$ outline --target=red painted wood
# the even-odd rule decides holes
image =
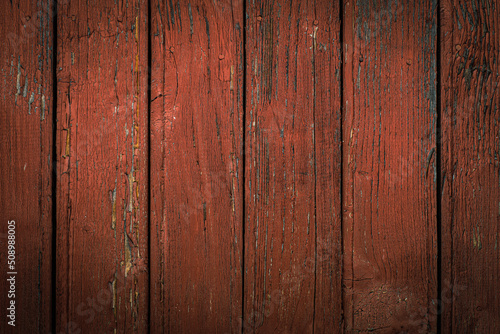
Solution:
[[[51,22],[52,9],[49,2],[42,2],[34,1],[1,1],[0,6],[0,34],[2,41],[0,68],[0,212],[0,291],[1,309],[0,333],[46,333],[50,331],[51,310],[52,204],[51,190],[52,184],[52,46],[53,33]],[[7,310],[10,300],[7,295],[11,287],[7,284],[8,272],[17,272],[15,285],[16,319],[14,327],[8,325]],[[15,247],[16,257],[14,271],[7,267],[8,247],[8,223],[11,219],[15,221],[16,240]]]
[[[152,1],[152,14],[151,173],[151,332],[192,333],[212,333],[239,332],[241,327],[242,287],[242,181],[243,53],[243,13],[242,2],[200,0],[189,2]]]
[[[146,332],[148,325],[148,275],[146,271],[148,259],[147,146],[147,1],[116,2],[100,1],[91,5],[85,1],[62,2],[58,7],[57,120],[57,160],[57,331],[91,333],[97,330],[105,332]]]
[[[312,97],[314,105],[315,141],[315,167],[316,249],[315,253],[316,269],[314,325],[314,333],[341,333],[343,328],[342,281],[342,276],[341,183],[341,164],[342,154],[341,109],[342,71],[340,34],[341,30],[340,12],[341,6],[339,1],[316,1],[314,9],[316,22],[312,26],[317,27],[313,41],[314,94]]]
[[[54,2],[14,1],[0,3],[2,46],[0,68],[0,190],[0,241],[1,301],[6,300],[7,220],[17,221],[17,328],[7,326],[6,307],[2,306],[0,332],[57,333],[129,332],[250,333],[436,332],[440,312],[442,333],[500,333],[499,261],[500,185],[500,130],[498,82],[498,1],[442,0],[439,14],[436,0],[406,2],[332,1],[177,1],[142,0],[89,2],[60,0],[58,6],[57,45],[53,45]],[[53,74],[57,79],[57,124],[53,122]],[[438,301],[438,247],[442,250],[441,296]],[[56,228],[53,232],[53,181],[56,187]],[[56,291],[51,291],[52,267],[56,269]],[[56,260],[53,264],[52,233],[56,233]],[[56,329],[52,327],[53,297],[56,302]],[[52,48],[57,47],[57,64],[53,73]],[[56,180],[52,179],[54,153],[57,159]],[[54,126],[57,150],[52,152]],[[442,245],[437,244],[438,231],[442,233]],[[152,20],[148,37],[149,8]]]
[[[427,333],[436,331],[437,310],[432,301],[437,295],[436,154],[436,38],[437,10],[435,2],[427,1],[405,3],[387,2],[376,3],[364,1],[354,2],[344,1],[345,31],[345,115],[343,129],[344,151],[344,282],[345,328],[347,332],[374,331],[389,333],[402,331]]]
[[[500,31],[499,19],[500,15],[499,2],[463,1],[446,0],[442,4],[441,59],[442,69],[442,117],[443,139],[442,170],[443,288],[442,294],[443,316],[442,333],[500,333],[500,266],[499,262],[500,186],[499,164],[500,134],[499,56],[500,42],[498,35]]]
[[[247,43],[246,156],[245,279],[244,332],[272,332],[303,333],[312,332],[315,325],[318,332],[340,329],[341,318],[340,259],[340,196],[340,121],[339,52],[338,37],[340,25],[337,6],[326,2],[313,2],[258,1],[247,3]],[[314,323],[315,311],[318,315],[318,323]]]

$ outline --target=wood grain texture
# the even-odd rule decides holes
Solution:
[[[341,186],[341,162],[342,158],[341,105],[342,75],[341,46],[341,20],[340,13],[341,5],[339,1],[316,0],[314,4],[315,20],[312,25],[317,28],[313,33],[313,62],[314,90],[312,98],[314,104],[315,172],[316,244],[315,255],[316,267],[315,274],[314,333],[341,333],[343,326],[342,285],[342,273]]]
[[[90,4],[86,1],[64,1],[58,6],[57,109],[57,156],[58,162],[57,203],[57,330],[74,333],[111,332],[144,333],[148,327],[148,276],[146,272],[148,251],[147,134],[147,1],[102,1]]]
[[[344,161],[344,239],[345,327],[347,332],[436,332],[437,311],[434,300],[437,296],[436,155],[436,67],[437,5],[436,1],[402,2],[345,1],[345,76]]]
[[[242,1],[200,1],[152,1],[152,18],[151,165],[151,331],[177,333],[214,333],[239,332],[241,327],[242,287],[242,192],[243,40],[243,14]]]
[[[500,10],[498,1],[463,1],[445,0],[442,4],[441,56],[442,72],[442,88],[441,93],[443,134],[442,175],[443,283],[442,303],[444,308],[442,333],[500,333],[500,253],[499,249],[500,199],[500,169],[499,165],[500,145],[500,96],[499,92]]]
[[[51,1],[2,1],[0,5],[0,34],[2,41],[0,68],[0,179],[0,266],[1,275],[0,292],[2,302],[0,328],[1,333],[23,333],[50,332],[51,315],[52,199],[52,80],[53,35]],[[8,326],[7,309],[8,304],[7,293],[9,287],[6,280],[10,271],[16,272],[16,327]],[[16,257],[15,270],[10,270],[7,266],[7,248],[8,234],[7,223],[10,219],[16,221]]]
[[[6,300],[7,221],[16,220],[17,328],[7,326],[5,306],[1,310],[0,333],[148,333],[500,333],[500,253],[498,245],[500,220],[499,0],[348,1],[306,0],[295,1],[269,0],[130,0],[105,1],[71,0],[1,1],[0,6],[2,45],[0,67],[0,272],[0,300]]]
[[[244,332],[271,332],[304,333],[313,332],[315,311],[318,316],[316,327],[318,332],[340,329],[341,314],[340,263],[340,197],[340,124],[339,49],[338,40],[340,23],[336,6],[326,1],[312,2],[256,1],[247,3],[247,32],[246,55],[247,59],[246,106],[246,158],[245,275]],[[318,263],[317,248],[322,250]]]

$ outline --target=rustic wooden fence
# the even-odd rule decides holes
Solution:
[[[500,184],[499,1],[493,0],[350,1],[172,0],[57,0],[1,1],[0,128],[1,310],[1,333],[250,333],[500,333]],[[16,328],[9,325],[7,272],[15,270]],[[15,267],[7,268],[8,221],[15,220]]]

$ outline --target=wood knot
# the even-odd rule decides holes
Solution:
[[[319,24],[318,20],[314,20],[313,25],[317,26]]]
[[[262,21],[262,16],[258,15],[260,16],[257,16],[257,20],[260,21]]]
[[[224,59],[224,55],[220,54],[219,57],[220,60],[223,60]]]

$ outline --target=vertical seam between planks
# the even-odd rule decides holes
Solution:
[[[247,20],[246,16],[247,6],[247,1],[243,0],[243,34],[242,38],[243,50],[243,70],[242,109],[242,184],[242,249],[241,280],[241,333],[244,333],[245,323],[244,325],[245,311],[245,266],[246,260],[245,256],[246,240],[245,234],[246,224],[245,225],[246,217],[246,141],[246,119],[247,97],[247,59],[246,55],[247,49],[246,41],[247,29]]]
[[[52,169],[51,173],[52,181],[51,187],[52,205],[52,235],[51,242],[52,244],[51,265],[51,332],[56,332],[56,304],[57,270],[57,216],[57,156],[56,152],[57,146],[56,144],[57,140],[57,71],[56,73],[57,65],[57,0],[53,0],[53,4],[52,37],[53,37],[52,44],[52,108],[52,145],[51,149],[52,159]],[[48,2],[49,7],[52,1]]]
[[[442,140],[441,127],[441,91],[442,86],[441,77],[441,32],[441,0],[437,0],[437,13],[436,56],[436,119],[436,167],[437,171],[436,176],[436,189],[437,215],[436,219],[437,247],[437,297],[439,310],[437,316],[437,334],[441,333],[441,328],[443,307],[441,298],[442,288],[442,216],[442,212],[441,173],[441,151]]]
[[[314,271],[314,277],[313,300],[313,320],[312,333],[315,333],[316,300],[317,282],[317,241],[318,237],[317,226],[317,171],[316,148],[316,82],[316,55],[315,40],[313,40],[312,53],[312,63],[313,85],[313,143],[314,165],[314,184],[313,188],[314,198],[314,228],[315,226],[314,261],[315,266]],[[316,2],[315,0],[314,13],[314,20],[317,20],[316,11]],[[316,29],[316,27],[312,29]]]
[[[344,151],[343,147],[344,137],[344,130],[343,126],[344,120],[344,88],[345,83],[344,64],[344,44],[345,40],[344,35],[344,9],[343,0],[339,1],[340,37],[339,35],[340,42],[340,96],[340,162],[340,240],[341,244],[340,246],[341,258],[340,263],[341,267],[339,272],[341,276],[340,280],[341,284],[341,320],[340,327],[342,332],[345,332],[344,313],[344,290],[343,285],[344,263],[344,237],[343,233],[344,229],[343,209],[344,193]]]
[[[148,261],[148,294],[147,298],[148,302],[147,327],[147,332],[151,333],[151,297],[152,293],[151,288],[152,284],[151,283],[151,99],[152,81],[151,83],[152,75],[152,62],[151,29],[151,0],[147,0],[147,39],[148,43],[147,54],[147,118],[147,191],[147,217],[148,239],[148,247],[147,251]]]
[[[450,257],[450,262],[447,268],[449,268],[449,282],[451,286],[451,292],[454,292],[453,288],[454,278],[454,250],[453,235],[454,213],[454,185],[453,178],[455,171],[453,160],[454,158],[454,130],[452,121],[456,111],[452,105],[450,112],[448,130],[449,144],[447,152],[447,172],[450,173],[449,178],[450,189],[449,196],[447,196],[447,200],[448,204],[446,208],[448,218],[446,222],[449,226],[446,227],[448,235],[449,250],[447,253]],[[455,100],[455,96],[453,80],[455,72],[455,67],[453,66],[454,60],[449,66],[449,72],[448,79],[450,82],[451,101]],[[453,333],[454,298],[451,298],[450,305],[448,330],[449,333]],[[451,46],[453,45],[454,39],[454,28],[453,19],[450,20]],[[455,4],[453,1],[448,11],[453,12],[455,8]],[[453,166],[449,165],[453,162]]]

